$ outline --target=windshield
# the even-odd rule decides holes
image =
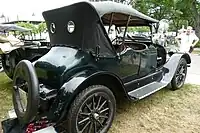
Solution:
[[[146,26],[129,26],[127,29],[125,36],[125,39],[128,35],[133,37],[134,35],[134,37],[143,38],[150,39],[151,35],[151,31],[150,27]],[[119,37],[123,38],[123,37],[125,30],[126,27],[125,26],[121,27],[117,27],[114,25],[112,25],[109,30],[109,26],[104,26],[106,30],[111,41],[111,43],[114,39],[115,41],[115,38]]]

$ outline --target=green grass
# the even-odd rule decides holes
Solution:
[[[200,51],[199,50],[195,50],[191,53],[196,54],[200,54]]]
[[[200,40],[195,46],[195,48],[200,48]]]
[[[0,121],[6,118],[8,110],[10,110],[12,107],[12,95],[11,91],[12,83],[10,79],[9,81],[9,79],[4,73],[0,73]]]
[[[179,133],[200,132],[200,101],[199,103],[200,86],[191,85],[187,84],[182,88],[180,90],[172,91],[166,88],[165,88],[154,94],[137,102],[134,102],[125,100],[121,101],[121,103],[117,105],[117,113],[109,133],[161,133],[159,132],[166,133]]]

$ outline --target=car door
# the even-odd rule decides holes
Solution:
[[[139,73],[139,77],[142,77],[154,72],[155,72],[157,65],[157,50],[154,46],[150,45],[148,49],[145,50],[140,53],[141,57],[141,60]]]
[[[118,52],[115,58],[100,58],[100,60],[98,62],[98,66],[102,68],[101,69],[112,72],[120,77],[125,82],[131,81],[133,78],[137,77],[139,71],[140,61],[140,53],[134,51],[132,48],[128,47],[126,48],[120,52]]]
[[[130,81],[136,78],[138,74],[140,65],[140,53],[136,51],[134,51],[131,47],[127,47],[125,50],[119,53],[118,66],[117,64],[118,69],[117,73],[118,73],[125,83]]]

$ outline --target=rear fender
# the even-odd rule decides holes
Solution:
[[[175,73],[178,66],[179,62],[181,58],[185,58],[187,62],[187,64],[190,64],[191,63],[191,59],[189,55],[186,53],[180,54],[182,53],[176,53],[178,54],[173,54],[168,61],[163,67],[163,71],[165,72],[163,78],[162,77],[162,82],[164,82],[168,84],[169,83],[170,83]]]
[[[111,73],[102,71],[102,72],[97,71],[93,70],[94,71],[89,70],[85,70],[85,71],[79,73],[72,77],[70,80],[63,84],[63,85],[59,91],[57,97],[57,98],[52,106],[52,110],[54,114],[55,119],[53,118],[51,118],[57,122],[59,122],[67,113],[71,104],[77,95],[84,89],[92,85],[99,84],[107,86],[109,89],[112,84],[118,85],[118,87],[114,89],[121,91],[126,95],[127,95],[126,90],[125,92],[124,86],[121,80],[115,75]],[[112,80],[110,82],[110,79],[114,79]],[[103,81],[102,78],[102,77],[104,77]],[[107,82],[105,81],[109,81],[109,83]],[[59,120],[57,119],[60,118]],[[101,82],[102,81],[104,82]]]

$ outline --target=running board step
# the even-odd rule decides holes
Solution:
[[[152,83],[146,85],[130,92],[127,94],[133,99],[139,100],[141,99],[152,94],[153,93],[160,90],[161,89],[167,86],[165,83],[156,82],[152,82]]]

